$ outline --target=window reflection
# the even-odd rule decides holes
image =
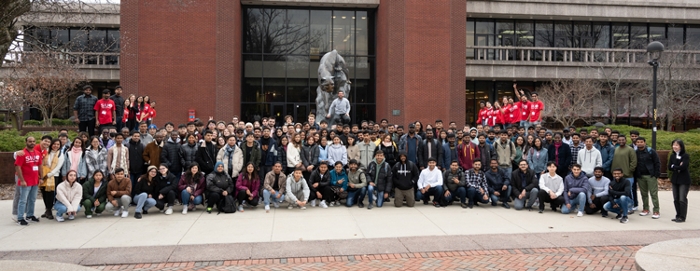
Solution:
[[[354,34],[355,24],[355,16],[354,11],[333,11],[333,49],[337,50],[341,55],[354,55],[354,47],[355,38]]]

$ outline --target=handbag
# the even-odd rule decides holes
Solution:
[[[223,212],[224,213],[235,213],[236,211],[236,201],[233,197],[233,196],[229,194],[230,195],[225,196],[223,200],[223,205],[222,205],[220,210],[219,213]]]

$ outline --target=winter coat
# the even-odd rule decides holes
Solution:
[[[262,159],[263,152],[265,152],[265,161],[262,161],[263,165],[266,166],[273,166],[276,161],[277,163],[277,153],[276,155],[277,146],[276,142],[271,136],[267,145],[268,147],[267,151],[263,151],[262,149],[262,145],[261,141],[257,142],[260,144],[261,158]]]
[[[571,164],[571,160],[572,158],[570,146],[567,144],[562,142],[561,146],[557,149],[557,148],[553,142],[548,149],[548,157],[549,161],[556,161],[556,155],[558,151],[558,158],[559,156],[556,173],[560,176],[565,177],[569,172],[569,167]]]
[[[602,166],[606,172],[610,172],[611,170],[612,161],[614,154],[615,147],[611,144],[608,142],[605,146],[601,146],[600,142],[594,143],[594,147],[600,151],[601,155],[602,162]]]
[[[180,148],[179,154],[180,156],[180,162],[182,166],[183,170],[189,168],[192,163],[197,161],[196,160],[198,148],[198,147],[197,143],[191,145],[188,143],[184,143]]]
[[[162,151],[162,150],[165,143],[163,140],[159,145],[154,139],[154,141],[150,143],[144,148],[143,155],[143,160],[149,165],[158,167],[160,164],[160,158]]]
[[[678,159],[678,154],[672,151],[670,159],[669,158],[668,169],[671,173],[672,171],[671,180],[672,184],[683,185],[690,185],[691,179],[689,173],[689,156],[687,152],[683,152]]]
[[[524,176],[525,178],[525,186],[523,186],[523,181],[520,174],[520,169],[512,171],[511,176],[510,182],[512,189],[511,195],[515,198],[517,198],[523,190],[530,192],[534,188],[538,187],[538,181],[536,177],[535,171],[529,168],[527,168]]]
[[[318,187],[313,190],[317,190],[330,184],[330,172],[326,172],[322,177],[318,169],[312,172],[308,181],[308,186],[312,188],[314,183],[319,183]]]
[[[144,171],[144,162],[143,157],[144,145],[138,143],[134,144],[134,141],[126,144],[128,151],[129,157],[128,155],[129,167],[129,173],[132,174],[141,175]]]
[[[545,148],[541,148],[539,151],[533,147],[532,149],[531,147],[527,156],[527,159],[530,169],[537,173],[543,173],[546,169],[546,164],[549,158],[548,155],[548,150]]]
[[[452,161],[459,161],[458,152],[458,144],[455,142],[454,148],[450,148],[450,143],[448,142],[442,144],[443,150],[443,155],[442,159],[438,162],[438,166],[442,167],[443,169],[447,169],[449,168]]]
[[[422,143],[421,152],[419,155],[419,160],[416,166],[425,168],[428,167],[428,159],[433,158],[437,160],[439,166],[442,166],[443,154],[444,150],[442,146],[436,138],[429,139],[425,138]]]
[[[87,199],[93,202],[97,199],[101,203],[106,202],[107,198],[107,188],[108,184],[105,178],[101,181],[100,186],[96,194],[94,188],[95,180],[91,178],[83,184],[83,191],[82,198],[83,200]]]
[[[158,197],[156,193],[158,192],[156,189],[157,183],[156,176],[152,179],[150,185],[148,182],[148,175],[144,175],[146,176],[139,178],[139,179],[133,189],[134,189],[134,195],[138,195],[142,193],[147,193],[145,194],[150,195],[154,198]]]
[[[367,167],[374,157],[374,154],[376,147],[375,143],[370,141],[369,143],[364,143],[364,141],[363,141],[356,144],[359,150],[360,155],[360,159],[358,160],[360,163],[360,168],[365,169]]]
[[[158,174],[155,179],[156,181],[156,190],[158,194],[162,195],[166,195],[171,191],[176,191],[178,183],[178,179],[177,178],[173,173],[169,172],[164,176],[162,174]]]
[[[231,173],[230,177],[234,178],[238,177],[239,174],[242,169],[243,165],[243,159],[244,161],[243,153],[240,147],[236,146],[231,148],[227,145],[219,150],[215,160],[218,162],[222,162],[224,168],[224,172],[229,173],[229,159],[232,165]],[[233,149],[233,151],[230,150]]]
[[[349,161],[353,159],[359,162],[360,160],[360,154],[359,149],[356,144],[352,146],[348,146],[346,149],[347,153],[347,161]]]
[[[274,171],[269,171],[265,176],[263,186],[265,190],[272,191],[274,190],[273,187],[275,179],[275,175]],[[278,179],[278,190],[280,194],[284,194],[285,193],[287,177],[284,173],[285,172],[280,172]],[[291,173],[290,176],[292,175]]]
[[[196,161],[199,166],[199,170],[206,174],[208,174],[214,171],[214,167],[216,160],[217,152],[213,141],[208,143],[203,141],[199,146],[196,155]]]
[[[336,161],[338,161],[342,162],[343,166],[347,165],[348,160],[347,157],[347,150],[345,146],[341,144],[333,144],[329,146],[328,151],[328,157],[329,163],[330,165],[334,165]]]
[[[196,185],[196,187],[191,195],[195,196],[196,197],[202,195],[206,188],[206,185],[205,176],[202,174],[200,178],[196,179],[196,177],[193,181],[193,184],[191,184],[192,186]],[[180,192],[184,190],[189,186],[186,179],[187,173],[181,175],[181,177],[178,183],[178,191]]]
[[[160,162],[166,164],[170,172],[177,174],[181,173],[183,170],[183,165],[181,161],[179,152],[180,152],[181,145],[177,142],[173,142],[170,138],[165,143],[161,151]]]
[[[377,151],[378,150],[382,150],[384,154],[384,160],[389,163],[390,167],[395,164],[398,160],[398,150],[394,144],[392,144],[388,147],[381,143],[380,143],[375,150],[375,155]]]
[[[260,179],[256,178],[252,180],[248,179],[248,177],[246,173],[242,173],[236,183],[236,187],[237,193],[241,193],[247,191],[245,190],[249,190],[251,193],[253,198],[257,197],[260,185]]]
[[[298,150],[291,141],[287,146],[286,153],[287,167],[291,167],[290,168],[294,167],[298,164],[303,164],[301,158],[301,145]]]
[[[484,172],[487,182],[489,189],[489,193],[491,194],[496,191],[502,191],[502,187],[505,185],[510,185],[510,176],[508,176],[504,170],[499,167],[495,173],[489,168]]]
[[[392,177],[391,167],[387,161],[383,161],[380,165],[374,158],[373,161],[368,165],[367,170],[367,174],[366,178],[368,181],[368,183],[375,183],[377,191],[391,191],[392,187],[391,179]]]
[[[80,183],[76,180],[71,186],[69,181],[64,181],[59,184],[56,188],[56,200],[60,202],[67,207],[67,212],[76,212],[81,205],[82,197],[83,193],[83,189]]]
[[[132,187],[130,179],[125,176],[120,182],[115,178],[108,182],[107,191],[107,200],[112,201],[125,195],[129,196],[131,195]],[[116,191],[116,194],[112,195],[112,191]]]
[[[451,169],[447,169],[443,174],[443,190],[446,191],[450,191],[454,192],[460,187],[466,187],[466,183],[464,171],[459,169],[455,172],[452,172]],[[459,183],[454,183],[454,178],[458,179]]]
[[[498,158],[498,156],[493,146],[488,144],[489,143],[484,143],[484,145],[476,145],[479,149],[481,157],[482,165],[482,169],[488,165],[489,165],[491,159]]]
[[[635,177],[641,177],[643,174],[643,170],[646,169],[647,173],[651,176],[657,178],[660,176],[660,163],[658,155],[655,150],[650,147],[646,147],[646,149],[639,149],[636,151],[637,157],[637,166],[635,170]]]
[[[315,169],[319,164],[319,151],[320,151],[317,144],[310,145],[306,145],[306,144],[302,146],[302,155],[301,153],[302,161],[304,167],[313,166],[314,166]]]
[[[227,191],[228,194],[233,196],[234,188],[233,180],[226,171],[219,172],[215,170],[215,171],[211,173],[206,176],[206,188],[208,192],[216,193],[220,194],[224,191]]]
[[[348,179],[348,189],[350,189],[354,190],[364,188],[368,183],[367,181],[365,172],[361,169],[358,168],[355,172],[350,171],[352,170],[347,170],[346,175],[347,173]],[[355,186],[352,189],[349,185],[351,183]]]
[[[286,146],[278,146],[276,149],[276,151],[277,161],[280,162],[283,168],[283,169],[287,167],[288,167],[287,157],[287,153]]]
[[[107,150],[101,146],[99,146],[97,151],[90,148],[85,151],[85,157],[87,169],[87,176],[92,177],[93,173],[100,169],[103,173],[103,175],[107,175]]]

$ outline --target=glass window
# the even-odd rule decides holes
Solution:
[[[612,27],[612,44],[614,48],[628,48],[630,40],[629,25],[625,23],[620,23],[622,24],[613,24]]]
[[[263,29],[262,33],[263,45],[263,53],[280,54],[289,54],[288,49],[292,47],[287,44],[285,21],[286,13],[286,9],[262,9],[262,25]]]
[[[310,92],[309,85],[309,79],[294,79],[288,78],[287,83],[286,96],[287,102],[300,102],[307,103]],[[316,94],[315,90],[313,93]]]
[[[686,41],[687,49],[692,50],[696,50],[700,49],[700,25],[688,25],[686,29]]]
[[[310,51],[311,59],[320,59],[325,53],[330,51],[331,37],[331,33],[332,15],[331,11],[325,10],[311,10],[310,27]]]
[[[475,45],[474,32],[475,31],[474,26],[474,22],[472,21],[467,21],[466,26],[466,44],[467,46],[471,46]],[[474,59],[475,53],[476,52],[472,49],[467,49],[466,52],[466,58],[469,59]]]
[[[282,51],[286,54],[308,54],[309,50],[309,10],[295,10],[291,9],[287,11],[286,32],[286,48]]]
[[[541,22],[537,21],[535,27],[535,46],[540,47],[554,47],[554,31],[552,22]]]
[[[599,24],[593,23],[592,28],[591,37],[594,48],[610,48],[610,25],[606,23]]]
[[[286,57],[281,55],[263,55],[263,77],[268,78],[286,78]]]
[[[51,45],[56,48],[61,48],[68,45],[70,40],[69,30],[65,29],[52,29],[51,32]]]
[[[83,52],[83,51],[87,51],[88,31],[84,30],[75,29],[71,29],[70,32],[70,46],[72,51]]]
[[[474,87],[474,82],[469,80],[466,84],[466,92],[465,90],[466,98],[466,123],[474,123],[476,120],[476,115],[479,109],[478,103],[476,97],[476,93]]]
[[[572,48],[572,34],[573,32],[571,23],[555,23],[555,47],[566,48]]]
[[[494,22],[488,21],[476,21],[475,30],[476,34],[475,37],[475,41],[477,46],[495,46],[495,27]],[[491,50],[483,51],[481,48],[476,50],[482,52],[481,55],[477,54],[477,57],[480,57],[482,59],[494,59],[494,55],[495,51]]]
[[[630,44],[630,48],[635,49],[645,49],[648,43],[647,26],[646,24],[632,24],[630,28],[630,38],[631,36]]]
[[[477,99],[479,103],[480,102],[482,101],[487,102],[492,102],[494,98],[492,94],[493,82],[483,81],[476,81],[474,85],[475,93],[475,99]]]
[[[654,41],[659,41],[663,43],[664,44],[666,44],[666,26],[662,24],[661,25],[657,24],[653,24],[649,26],[649,42]]]
[[[354,34],[355,26],[355,15],[354,11],[333,11],[333,48],[338,51],[342,55],[355,55],[355,38]]]
[[[242,95],[242,102],[267,102],[264,94],[262,88],[262,80],[259,78],[246,78],[243,80]]]
[[[516,44],[520,47],[534,47],[534,26],[532,21],[517,21],[515,27],[515,32],[517,39]]]
[[[668,24],[667,35],[667,47],[672,48],[679,49],[683,46],[684,42],[683,38],[684,32],[684,26],[679,24],[679,25]]]
[[[593,48],[594,46],[593,39],[591,35],[591,24],[588,22],[575,22],[573,28],[573,36],[574,40],[573,47],[576,48]]]
[[[289,56],[285,58],[287,62],[286,73],[287,71],[286,78],[301,78],[306,79],[311,78],[308,73],[309,69],[309,58],[306,56]]]
[[[264,102],[285,102],[285,78],[264,78],[263,81],[263,89],[265,97]]]
[[[375,116],[376,109],[375,105],[355,104],[354,104],[352,109],[351,112],[352,119],[356,121],[357,122],[363,120],[375,120],[376,118],[376,114]]]
[[[496,21],[496,46],[515,46],[515,30],[513,21]],[[501,50],[499,56],[498,54],[497,59],[508,60],[514,59],[515,50]]]
[[[244,46],[243,53],[261,53],[263,45],[262,42],[262,32],[263,28],[262,23],[262,9],[250,8],[245,10],[244,15],[243,26]]]
[[[357,11],[355,20],[356,24],[356,50],[355,55],[369,55],[369,44],[368,13],[365,11]]]

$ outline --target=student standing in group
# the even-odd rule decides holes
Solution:
[[[116,107],[114,101],[110,99],[110,92],[107,88],[102,91],[102,99],[96,101],[94,105],[95,116],[97,116],[97,125],[101,128],[112,126],[116,125]]]
[[[121,130],[124,126],[125,121],[124,120],[125,104],[125,100],[121,95],[123,91],[122,87],[120,86],[116,86],[114,93],[116,93],[109,98],[113,101],[115,105],[116,117],[115,122],[116,120],[116,129],[117,131],[121,131]]]
[[[673,151],[669,160],[668,169],[673,172],[671,179],[674,203],[676,214],[672,221],[679,223],[682,223],[686,221],[688,206],[688,199],[687,197],[691,181],[689,170],[690,162],[689,154],[686,152],[684,143],[681,139],[677,139],[672,142],[672,147]]]
[[[657,179],[660,175],[660,163],[659,158],[655,150],[646,145],[645,138],[641,137],[637,137],[635,141],[637,149],[636,152],[638,165],[635,170],[634,174],[640,190],[643,204],[643,209],[639,216],[645,216],[650,213],[649,204],[649,196],[651,196],[651,200],[653,204],[653,209],[652,218],[656,219],[660,218],[659,208],[658,187],[658,183]]]
[[[17,177],[17,184],[19,188],[19,200],[17,210],[17,223],[22,226],[28,226],[28,221],[37,222],[40,220],[34,216],[34,206],[38,189],[39,179],[43,172],[42,166],[43,158],[41,150],[35,150],[36,141],[34,137],[29,136],[25,140],[25,148],[22,155],[17,157],[15,161],[15,173]]]
[[[49,152],[42,161],[43,171],[45,175],[41,180],[39,187],[40,188],[45,207],[45,213],[41,215],[41,217],[50,219],[54,218],[52,211],[55,199],[56,178],[59,178],[64,161],[65,154],[60,151],[61,147],[60,139],[54,139],[51,143]]]
[[[95,105],[97,101],[97,97],[92,95],[92,88],[89,84],[83,87],[83,93],[85,94],[79,96],[76,100],[73,106],[73,110],[75,121],[79,126],[79,131],[86,131],[90,136],[94,135],[95,131],[96,118],[95,113]]]

